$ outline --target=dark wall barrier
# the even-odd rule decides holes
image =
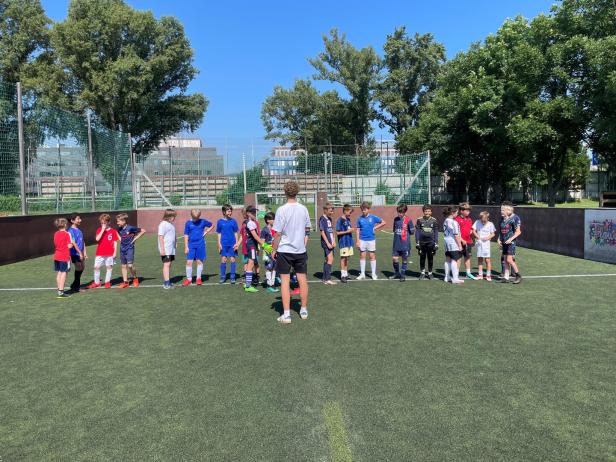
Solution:
[[[54,223],[55,219],[59,217],[68,218],[68,214],[40,215],[5,217],[0,218],[0,233],[3,243],[3,248],[0,254],[0,265],[6,264],[46,255],[50,255],[54,252],[53,235],[56,230]],[[81,228],[87,245],[94,243],[96,229],[99,225],[98,220],[99,215],[106,212],[80,213],[82,220]],[[123,211],[129,215],[129,223],[137,224],[137,211]],[[115,226],[115,215],[121,212],[108,212],[112,218],[111,224]]]

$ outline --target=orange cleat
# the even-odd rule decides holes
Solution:
[[[132,282],[133,287],[139,287],[140,283],[139,284],[139,280],[138,278],[134,278]]]
[[[129,287],[129,283],[126,281],[123,282],[119,285],[118,286],[119,290],[120,289],[128,288]]]
[[[85,288],[89,289],[93,289],[101,287],[101,285],[100,283],[92,282]]]
[[[107,289],[111,288],[111,284],[110,282],[107,282],[104,284],[104,288]]]
[[[186,279],[182,282],[182,286],[186,286],[190,285],[192,281],[188,279]]]
[[[198,286],[202,285],[202,280],[201,278],[197,278],[196,281],[196,285],[200,285]]]

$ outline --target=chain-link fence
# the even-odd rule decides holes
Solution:
[[[65,212],[128,209],[133,208],[132,171],[130,141],[128,134],[107,129],[97,119],[95,115],[77,115],[57,108],[42,102],[31,94],[24,93],[21,102],[22,114],[19,118],[18,91],[17,86],[0,83],[0,214],[22,214],[21,186],[23,181],[26,213],[61,213]],[[20,147],[19,136],[20,122],[23,133],[23,173],[20,168]]]

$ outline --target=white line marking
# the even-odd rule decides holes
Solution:
[[[607,277],[616,277],[616,273],[608,273],[602,274],[598,273],[596,274],[576,274],[554,275],[523,276],[523,279],[548,279],[571,278],[584,278]],[[31,287],[29,288],[0,288],[0,291],[31,291],[54,290],[58,290],[54,287]],[[364,281],[359,281],[354,279],[347,282],[351,283],[378,282],[398,282],[398,281],[382,277],[375,281],[368,277]],[[162,284],[141,284],[138,288],[162,288]],[[205,282],[202,286],[221,286],[221,284],[214,282]],[[415,277],[411,277],[406,280],[406,282],[421,282]],[[309,284],[317,284],[322,283],[322,280],[309,280]],[[241,287],[243,284],[238,280],[236,286]],[[228,282],[222,285],[227,286],[232,285]],[[196,287],[196,284],[192,284],[188,287]],[[435,279],[439,281],[443,281],[440,277]],[[174,287],[182,287],[178,284],[175,284]],[[112,288],[117,288],[117,286],[113,286]],[[463,279],[469,279],[465,278],[460,278]]]

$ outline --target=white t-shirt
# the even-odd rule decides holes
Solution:
[[[476,230],[477,234],[479,235],[480,239],[476,241],[475,245],[477,249],[477,256],[484,258],[490,258],[490,248],[491,244],[489,240],[481,240],[481,238],[487,238],[497,230],[492,222],[482,223],[481,220],[477,220],[473,225],[473,229]]]
[[[458,223],[452,218],[447,218],[444,223],[443,228],[444,235],[444,239],[446,250],[451,252],[456,251],[461,251],[454,237],[460,235],[460,228]]]
[[[302,204],[296,203],[287,203],[279,208],[276,212],[274,224],[272,229],[281,234],[281,238],[277,251],[283,253],[298,254],[302,254],[306,252],[305,242],[306,230],[312,228],[308,211]]]
[[[176,245],[176,233],[174,225],[164,219],[159,225],[158,230],[158,236],[163,236],[164,242],[164,255],[175,255]],[[163,253],[163,249],[160,248],[160,242],[159,240],[158,245],[159,252]]]

